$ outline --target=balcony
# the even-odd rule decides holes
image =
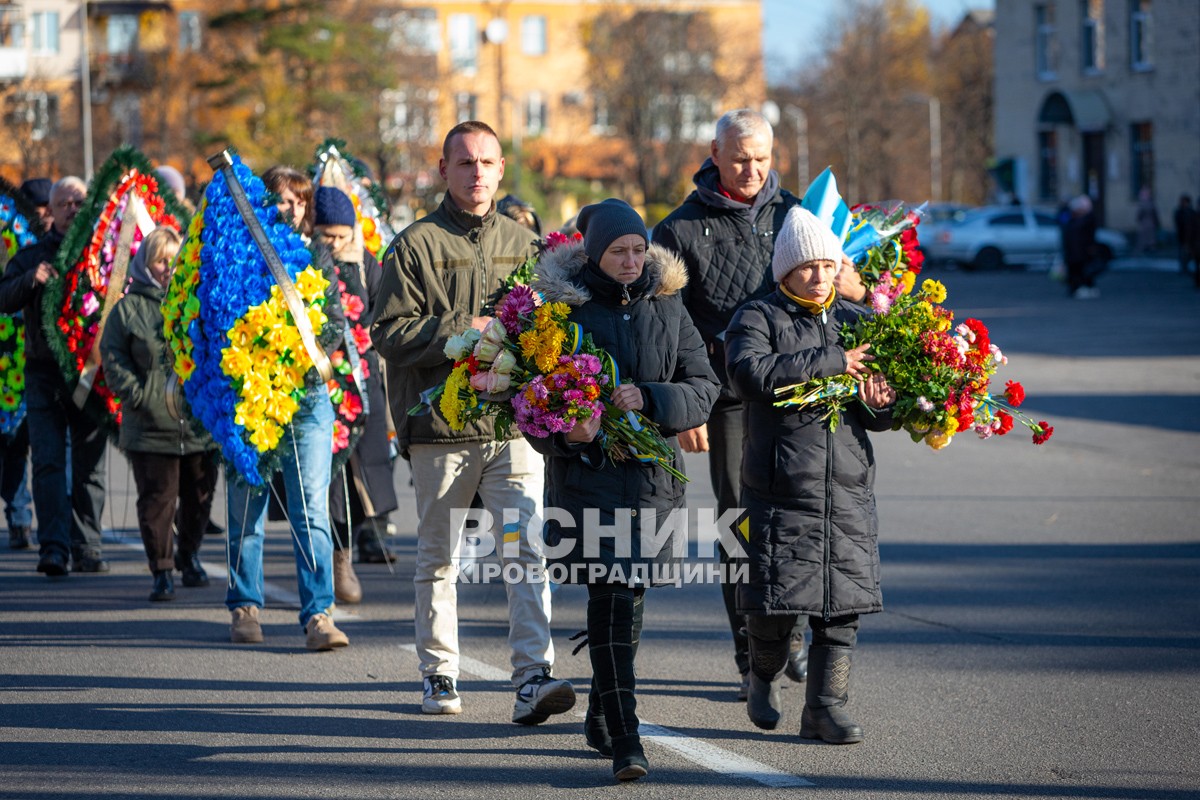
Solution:
[[[0,82],[19,81],[26,77],[28,73],[28,55],[23,48],[0,47]]]

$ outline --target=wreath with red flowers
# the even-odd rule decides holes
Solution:
[[[346,462],[365,428],[368,408],[364,397],[367,380],[376,379],[370,373],[366,355],[371,346],[371,339],[365,323],[368,295],[360,276],[358,265],[339,261],[334,261],[338,276],[341,301],[357,357],[352,360],[345,341],[330,357],[334,373],[327,386],[335,412],[332,473],[336,474]],[[361,389],[354,373],[354,365],[357,361],[360,371],[359,377],[363,382]],[[382,409],[372,409],[377,413],[382,413]]]
[[[187,226],[188,214],[171,192],[161,193],[152,165],[140,152],[128,146],[116,150],[99,170],[89,186],[88,193],[59,250],[55,266],[60,277],[47,283],[43,295],[43,323],[47,341],[63,372],[69,392],[76,392],[81,380],[90,380],[90,388],[81,406],[96,419],[109,435],[115,437],[120,423],[120,401],[106,385],[96,348],[108,310],[125,291],[125,284],[110,292],[111,278],[118,259],[123,226],[136,225],[129,240],[131,259],[148,231],[163,224],[180,230]]]

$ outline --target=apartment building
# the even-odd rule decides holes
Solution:
[[[1139,192],[1148,188],[1162,219],[1167,220],[1181,193],[1200,194],[1200,3],[1195,0],[997,0],[995,23],[995,153],[1012,177],[1012,190],[1018,198],[1032,203],[1054,204],[1083,192],[1092,196],[1102,223],[1124,230],[1135,229]]]

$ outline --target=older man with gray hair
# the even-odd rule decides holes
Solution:
[[[24,313],[26,340],[26,397],[33,469],[32,489],[38,524],[39,556],[37,570],[51,578],[65,576],[69,571],[95,573],[110,570],[102,557],[100,523],[106,495],[104,460],[107,444],[105,435],[85,412],[74,404],[63,375],[43,332],[42,296],[45,284],[61,278],[54,265],[64,238],[85,200],[87,187],[78,177],[68,176],[55,183],[50,192],[51,228],[42,239],[20,251],[8,264],[0,281],[0,313]],[[67,456],[71,458],[71,487],[67,485]]]
[[[788,210],[800,204],[799,198],[780,188],[778,175],[772,168],[773,131],[769,122],[759,112],[746,108],[727,112],[718,121],[710,155],[693,177],[696,188],[685,201],[654,229],[653,241],[681,254],[690,278],[683,299],[706,345],[710,361],[723,389],[706,426],[679,434],[680,445],[688,452],[708,452],[711,478],[719,514],[739,507],[740,479],[744,433],[743,406],[730,390],[725,361],[724,332],[735,311],[743,304],[768,294],[774,289],[771,267],[776,235]],[[743,681],[737,697],[745,701],[749,682],[749,652],[744,617],[736,613],[734,584],[727,582],[721,587],[735,646],[735,661]],[[794,636],[787,672],[795,681],[805,680],[807,659],[802,628]]]

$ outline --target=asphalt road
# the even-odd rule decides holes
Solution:
[[[939,454],[898,434],[876,435],[885,613],[864,617],[852,686],[852,710],[866,731],[866,742],[848,748],[801,742],[796,735],[804,690],[788,685],[784,724],[770,734],[752,727],[734,696],[736,674],[715,586],[651,591],[639,664],[639,712],[646,724],[651,775],[634,785],[614,786],[608,764],[583,747],[580,716],[572,713],[535,728],[512,726],[503,585],[461,588],[464,714],[455,718],[423,716],[412,640],[412,570],[415,516],[405,466],[395,471],[403,506],[397,514],[399,564],[360,566],[367,600],[339,622],[353,643],[340,653],[307,654],[296,618],[294,568],[287,532],[277,526],[268,540],[269,601],[263,645],[231,645],[223,599],[223,538],[210,536],[202,553],[216,578],[208,589],[178,589],[175,603],[147,603],[150,580],[136,535],[131,476],[120,454],[110,455],[109,575],[73,576],[55,583],[33,573],[36,555],[0,549],[0,798],[488,798],[640,796],[647,798],[1200,798],[1200,371],[1200,295],[1177,273],[1130,270],[1103,275],[1099,301],[1072,301],[1042,273],[942,274],[959,315],[983,318],[1011,362],[997,377],[1025,383],[1028,410],[1056,426],[1052,441],[1036,448],[1021,431],[982,443],[962,436]],[[587,655],[572,656],[568,637],[583,627],[584,595],[575,587],[555,593],[557,672],[587,690]],[[712,504],[704,461],[688,457],[690,504]]]

